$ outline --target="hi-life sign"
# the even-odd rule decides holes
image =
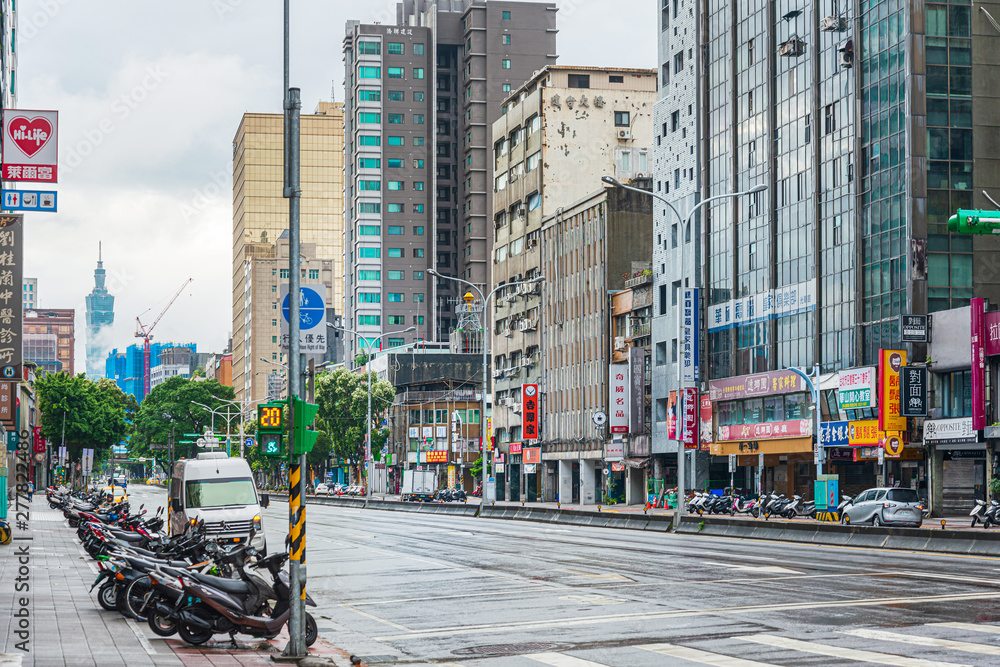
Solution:
[[[301,354],[324,355],[327,348],[326,303],[326,286],[322,284],[300,285],[299,314],[299,338]],[[290,307],[288,295],[290,286],[284,282],[280,287],[281,313],[281,348],[287,351],[289,347],[289,319]]]
[[[856,409],[873,408],[877,406],[877,373],[874,367],[859,368],[842,370],[838,372],[838,400],[840,409]]]
[[[2,179],[10,181],[36,181],[53,183],[57,182],[58,146],[57,136],[58,130],[58,111],[33,111],[8,109],[3,112],[2,169]]]

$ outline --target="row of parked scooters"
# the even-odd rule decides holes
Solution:
[[[197,645],[208,641],[216,634],[229,634],[232,641],[237,633],[267,639],[276,637],[289,619],[289,579],[284,567],[288,552],[265,555],[250,546],[254,533],[241,545],[226,549],[207,537],[203,522],[190,525],[185,534],[167,538],[161,531],[164,524],[160,509],[150,517],[141,505],[138,512],[131,512],[127,502],[103,502],[98,496],[51,487],[46,492],[51,508],[62,510],[89,555],[97,561],[98,575],[91,589],[98,588],[98,602],[103,608],[146,623],[154,634],[165,637],[176,634],[187,643]],[[313,645],[319,633],[312,614],[305,613],[306,645]],[[316,606],[307,593],[306,605]]]
[[[992,526],[996,526],[1000,525],[1000,502],[991,499],[988,503],[979,499],[975,500],[976,505],[970,513],[971,518],[971,526],[975,527],[977,522],[982,524],[985,530]]]
[[[688,498],[686,505],[689,514],[727,514],[731,516],[742,514],[767,519],[773,516],[786,518],[805,517],[814,517],[816,513],[814,501],[804,501],[800,495],[794,495],[790,498],[773,492],[753,496],[728,493],[720,496],[705,492],[697,492]]]

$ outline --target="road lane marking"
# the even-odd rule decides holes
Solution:
[[[412,598],[388,600],[368,601],[352,602],[352,606],[363,606],[407,603],[416,602],[480,597],[517,595],[527,593],[543,592],[539,588],[526,588],[524,589],[519,589],[468,594],[463,594],[436,596],[431,596]]]
[[[130,628],[147,654],[156,656],[157,652],[152,646],[133,619],[129,618],[130,619],[125,619]]]
[[[774,635],[756,635],[733,637],[736,639],[787,649],[837,658],[903,667],[932,667],[955,666],[956,663],[932,661],[863,650],[808,642]]]
[[[572,656],[554,652],[548,652],[544,653],[529,654],[521,656],[553,667],[608,667],[602,663],[599,663],[582,659]]]
[[[698,564],[729,568],[744,571],[763,572],[777,574],[786,574],[803,575],[803,572],[777,566],[749,565],[735,564],[712,561],[703,561]]]
[[[343,608],[376,621],[407,632],[413,632],[413,630],[404,626],[363,611],[355,608],[352,605],[344,604],[339,605]]]
[[[990,579],[930,572],[925,572],[902,570],[889,571],[889,575],[907,576],[954,581],[969,582],[979,584],[1000,585],[1000,582]]]
[[[940,622],[924,624],[931,627],[939,627],[987,633],[1000,634],[1000,626],[957,622]]]
[[[640,649],[657,653],[665,656],[718,667],[776,667],[770,663],[766,663],[704,651],[682,646],[661,643],[657,644],[640,645],[633,647]]]
[[[375,637],[375,641],[383,641],[442,636],[487,633],[497,634],[507,631],[618,623],[623,621],[739,614],[755,614],[766,612],[908,604],[993,599],[1000,599],[1000,592],[957,594],[931,596],[903,597],[822,601],[698,609],[677,610],[656,612],[641,612],[554,619],[549,621],[522,621],[436,628],[411,631],[412,634]]]
[[[929,646],[985,655],[1000,656],[1000,646],[996,646],[969,642],[903,634],[879,630],[863,629],[847,630],[843,633],[854,636],[882,641],[890,641],[925,646]]]
[[[597,573],[567,569],[557,569],[557,571],[571,573],[577,577],[614,582],[634,582],[634,579],[615,573]]]

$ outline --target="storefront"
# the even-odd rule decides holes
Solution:
[[[825,473],[838,475],[840,491],[845,495],[854,495],[875,486],[898,486],[916,489],[923,497],[927,497],[927,469],[923,448],[918,445],[910,445],[897,437],[878,430],[878,419],[826,422],[820,424],[820,439],[825,455]],[[886,439],[895,437],[899,441],[897,446],[885,447]]]
[[[942,509],[946,515],[960,512],[968,513],[977,498],[985,500],[988,468],[986,444],[979,441],[978,434],[973,428],[972,416],[949,419],[927,420],[924,424],[924,440],[941,462],[941,477]]]
[[[724,457],[735,456],[736,469],[733,474],[735,487],[760,492],[774,492],[787,495],[812,495],[812,481],[815,477],[815,473],[812,436],[787,438],[765,438],[749,441],[729,441],[711,443],[710,452],[713,457]]]

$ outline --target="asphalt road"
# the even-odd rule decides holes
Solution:
[[[1000,665],[1000,559],[740,540],[355,509],[312,505],[307,510],[308,590],[320,605],[314,610],[323,637],[374,664],[431,664],[470,667],[505,665],[571,667],[709,664],[722,666],[863,664],[916,665]],[[287,505],[275,502],[266,513],[265,526],[272,549],[283,542],[287,524]],[[135,487],[133,505],[146,495],[145,487]]]

